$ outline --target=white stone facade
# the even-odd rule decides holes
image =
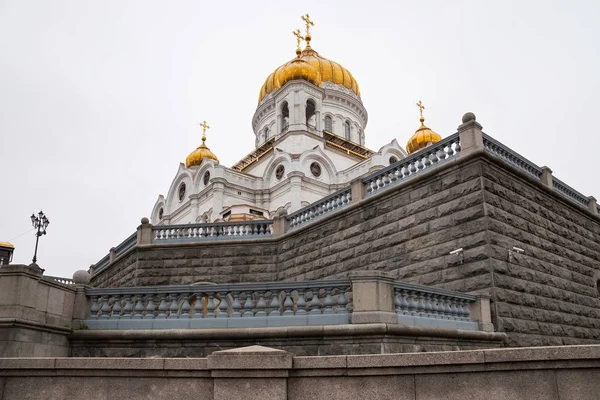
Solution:
[[[355,144],[364,145],[364,132],[368,116],[359,97],[344,87],[325,81],[322,89],[304,81],[290,81],[282,88],[266,96],[258,106],[252,122],[256,138],[257,147],[275,136],[274,142],[262,156],[241,171],[221,165],[213,160],[205,158],[201,165],[187,168],[181,163],[166,197],[159,196],[151,214],[151,223],[156,224],[185,224],[226,219],[233,214],[246,214],[271,218],[278,209],[282,208],[291,213],[347,185],[353,180],[363,176],[376,169],[389,165],[391,157],[397,160],[406,157],[406,153],[395,139],[374,153],[364,149],[363,158],[332,144],[323,135],[327,117],[331,118],[333,133],[345,139],[344,145],[351,147]],[[282,110],[284,104],[288,105],[287,119]]]

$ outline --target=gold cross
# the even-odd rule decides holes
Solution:
[[[203,128],[203,134],[205,134],[207,129],[211,128],[209,127],[211,126],[208,126],[206,121],[205,122],[204,120],[202,124],[198,124]]]
[[[198,125],[203,129],[202,139],[203,145],[206,139],[206,130],[210,128],[210,126],[205,122],[207,121],[203,121],[203,123]]]
[[[314,22],[310,19],[310,17],[308,13],[306,15],[301,17],[302,20],[305,21],[306,25],[306,36],[310,36],[310,26],[314,26]]]
[[[420,116],[422,120],[423,118],[423,109],[425,109],[425,107],[419,99],[419,102],[415,104],[419,107],[420,111]]]
[[[301,31],[298,29],[294,31],[291,32],[296,36],[297,40],[297,49],[300,50],[300,44],[303,39],[304,41],[304,37],[301,35]]]

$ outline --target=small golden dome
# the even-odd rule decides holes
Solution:
[[[0,241],[0,247],[9,248],[14,249],[14,245],[8,242],[6,242]]]
[[[420,108],[421,114],[420,121],[421,125],[415,132],[408,142],[406,148],[408,155],[422,149],[432,144],[440,141],[442,137],[428,127],[424,125],[424,118],[422,112],[424,108],[420,100],[416,105]]]
[[[219,161],[215,154],[205,145],[206,137],[205,132],[209,127],[206,123],[206,121],[199,125],[203,128],[202,143],[199,147],[189,154],[186,159],[186,168],[197,166],[201,165],[204,159],[207,158],[215,160],[218,164]]]
[[[298,57],[279,67],[272,73],[267,78],[260,91],[258,102],[260,103],[265,96],[281,87],[290,80],[295,79],[304,79],[320,87],[321,85],[303,77],[289,78],[294,72],[290,71],[292,68],[295,72],[298,68],[297,60],[299,59],[308,63],[318,72],[320,82],[327,81],[342,85],[351,90],[360,98],[360,92],[358,84],[350,72],[340,64],[322,57],[315,51],[308,44]]]

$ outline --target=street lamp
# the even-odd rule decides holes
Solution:
[[[33,258],[33,262],[35,265],[37,258],[37,251],[38,247],[39,237],[46,234],[46,229],[49,224],[48,218],[44,215],[42,211],[41,210],[36,218],[35,214],[31,214],[31,219],[33,227],[37,229],[36,236],[36,243],[35,250]]]

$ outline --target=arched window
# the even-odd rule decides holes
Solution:
[[[350,136],[351,128],[350,121],[346,121],[344,125],[344,130],[345,138],[349,140],[350,140]]]
[[[269,129],[270,128],[266,127],[264,133],[264,141],[268,140],[269,138]]]
[[[289,110],[288,103],[284,102],[282,106],[282,132],[286,131],[288,129],[289,125]]]
[[[309,99],[306,104],[306,123],[307,127],[311,128],[315,128],[316,123],[315,118],[315,116],[316,106],[313,100]]]
[[[329,116],[325,116],[324,123],[324,130],[331,132],[333,131],[332,126],[332,118]]]

